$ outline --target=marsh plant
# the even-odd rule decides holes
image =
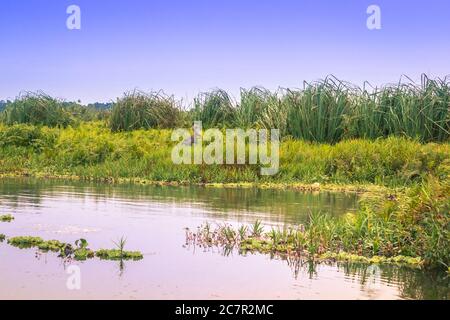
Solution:
[[[126,92],[123,97],[119,99],[114,103],[109,123],[110,127],[113,132],[155,128],[174,128],[180,125],[182,115],[181,110],[173,96],[167,96],[163,91],[147,93],[135,90],[130,92]]]
[[[10,222],[14,220],[14,216],[11,215],[11,214],[8,214],[4,215],[0,215],[0,222]]]
[[[306,225],[273,228],[265,233],[261,222],[257,221],[249,228],[241,226],[235,230],[226,224],[220,224],[213,230],[201,226],[196,232],[186,231],[186,243],[208,247],[232,247],[238,249],[241,253],[256,252],[286,256],[303,256],[311,259],[349,261],[365,263],[390,263],[432,268],[442,268],[448,271],[450,254],[449,215],[450,209],[448,199],[450,185],[446,182],[440,182],[430,176],[427,182],[403,193],[369,197],[362,200],[359,210],[355,213],[349,213],[341,217],[333,217],[321,212],[312,212]]]
[[[187,165],[194,164],[199,165],[203,164],[210,165],[221,165],[225,164],[230,165],[254,165],[259,164],[261,175],[274,175],[278,172],[279,164],[279,147],[280,143],[279,130],[275,129],[265,130],[267,129],[248,129],[245,131],[238,128],[225,130],[225,137],[221,130],[211,128],[202,133],[203,124],[200,120],[194,123],[194,135],[192,136],[188,129],[177,129],[172,132],[171,140],[178,143],[173,148],[171,154],[172,162],[178,165],[182,164]]]
[[[43,92],[39,92],[35,93],[31,92],[26,92],[17,97],[12,103],[8,104],[2,115],[3,121],[4,123],[9,125],[16,124],[29,124],[46,126],[51,127],[66,127],[73,124],[74,120],[68,110],[64,108],[62,101],[51,97]]]

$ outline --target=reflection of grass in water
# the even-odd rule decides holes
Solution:
[[[337,266],[339,270],[343,270],[346,276],[352,276],[357,275],[361,285],[365,285],[370,280],[376,277],[376,281],[383,281],[384,283],[393,284],[400,289],[400,297],[412,299],[441,299],[446,300],[450,298],[450,278],[443,272],[433,270],[425,271],[396,266],[382,265],[371,265],[360,263],[347,263],[337,262]]]

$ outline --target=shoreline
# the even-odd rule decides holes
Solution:
[[[133,177],[129,178],[120,178],[106,177],[102,178],[90,177],[86,177],[74,175],[61,175],[42,173],[32,173],[25,172],[21,173],[0,173],[0,179],[29,178],[33,179],[78,181],[83,182],[108,184],[112,185],[127,184],[159,186],[187,186],[211,188],[233,188],[231,189],[250,188],[276,190],[288,190],[304,192],[332,192],[347,193],[370,194],[383,194],[389,192],[397,192],[412,187],[390,187],[373,184],[333,184],[290,182],[275,182],[271,183],[263,182],[236,182],[220,183],[212,182],[202,183],[187,181],[159,181]]]

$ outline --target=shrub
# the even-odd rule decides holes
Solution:
[[[41,92],[35,93],[30,92],[20,96],[14,101],[8,105],[4,112],[2,117],[4,122],[8,125],[19,124],[26,124],[41,125],[51,127],[66,127],[74,122],[70,114],[63,106],[62,102],[47,95]]]
[[[181,122],[181,110],[176,104],[173,96],[167,96],[162,92],[153,92],[149,94],[135,90],[127,93],[113,105],[110,121],[110,127],[113,132],[122,131],[127,131],[139,129],[160,128],[175,128]]]

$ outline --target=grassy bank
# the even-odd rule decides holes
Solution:
[[[450,145],[446,143],[432,143],[424,144],[408,138],[391,137],[386,139],[370,140],[353,139],[342,141],[334,145],[287,139],[282,142],[280,148],[280,170],[275,176],[260,176],[260,165],[175,165],[171,159],[171,152],[175,142],[171,141],[171,130],[140,130],[112,133],[105,122],[86,122],[75,127],[61,128],[52,128],[21,124],[9,126],[0,126],[0,175],[73,176],[83,179],[106,181],[118,181],[122,179],[185,183],[254,183],[264,185],[291,185],[314,184],[361,185],[370,184],[391,187],[400,187],[414,185],[428,175],[434,176],[441,180],[448,179],[450,172]]]

